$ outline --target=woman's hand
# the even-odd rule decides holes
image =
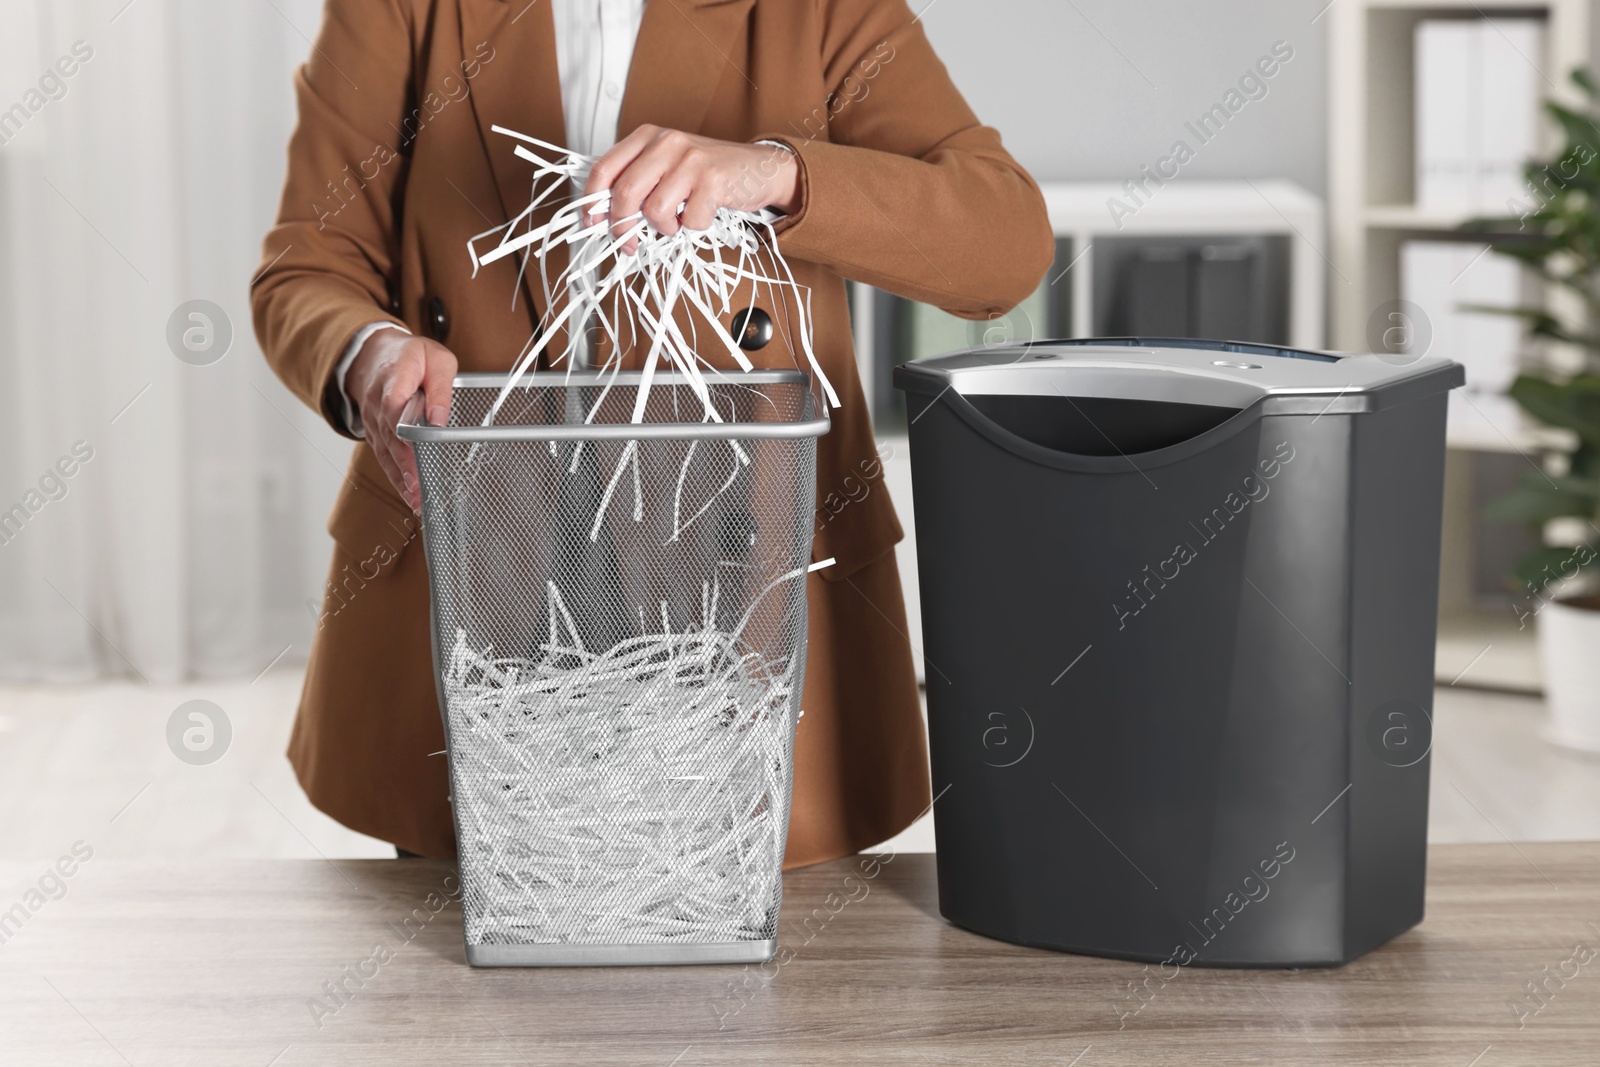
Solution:
[[[439,342],[406,334],[398,330],[382,329],[368,337],[346,374],[345,389],[359,410],[366,438],[391,482],[415,513],[420,514],[421,500],[413,446],[396,435],[396,427],[404,415],[413,415],[420,405],[428,425],[442,426],[448,421],[452,385],[457,369],[457,358]]]
[[[623,221],[640,213],[659,232],[672,236],[681,229],[708,230],[719,207],[751,211],[770,206],[791,215],[800,209],[799,165],[793,152],[774,146],[723,141],[646,124],[631,133],[595,162],[584,191],[586,195],[609,189],[612,194],[610,214],[613,235],[619,237],[638,220]],[[631,253],[639,243],[634,238],[622,250]]]

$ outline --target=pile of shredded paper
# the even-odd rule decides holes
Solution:
[[[724,942],[770,937],[785,838],[793,676],[789,664],[743,648],[738,633],[699,628],[673,633],[663,616],[661,632],[646,632],[599,653],[584,648],[558,590],[550,586],[551,638],[541,659],[499,658],[473,648],[458,629],[444,674],[465,887],[468,942],[557,943]],[[706,618],[715,619],[715,591],[707,591]]]

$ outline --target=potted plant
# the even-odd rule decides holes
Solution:
[[[1517,216],[1469,221],[1467,229],[1485,235],[1496,253],[1513,258],[1552,289],[1572,295],[1575,312],[1565,315],[1540,307],[1474,309],[1514,315],[1524,321],[1530,335],[1567,354],[1564,365],[1549,360],[1530,366],[1510,385],[1509,396],[1534,419],[1567,432],[1568,446],[1548,449],[1543,469],[1529,470],[1518,487],[1485,508],[1487,519],[1528,522],[1540,532],[1542,544],[1519,560],[1513,568],[1514,606],[1523,627],[1537,622],[1551,740],[1568,747],[1600,753],[1600,93],[1587,73],[1578,69],[1571,78],[1588,100],[1582,111],[1548,100],[1544,106],[1563,131],[1565,143],[1557,158],[1527,165],[1527,188]]]

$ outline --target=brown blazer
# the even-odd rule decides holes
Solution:
[[[624,95],[618,134],[649,123],[734,141],[781,140],[798,152],[804,206],[781,226],[780,247],[812,299],[817,354],[844,402],[820,448],[815,558],[838,563],[809,577],[809,656],[795,756],[795,793],[786,864],[794,867],[854,852],[901,831],[931,803],[924,735],[893,546],[903,535],[882,481],[851,344],[844,276],[975,319],[1007,312],[1036,286],[1053,253],[1039,190],[966,105],[902,0],[655,0],[647,5]],[[288,387],[338,428],[331,377],[345,345],[363,325],[384,318],[445,341],[466,371],[507,369],[542,313],[540,285],[530,279],[514,305],[516,264],[504,259],[471,278],[464,242],[527,204],[531,171],[493,124],[565,144],[550,3],[540,0],[329,0],[314,52],[294,80],[300,109],[278,221],[265,240],[263,268],[252,289],[255,328],[269,363]],[[288,754],[311,801],[343,824],[427,856],[452,856],[455,848],[428,630],[426,568],[416,523],[365,445],[358,446],[328,525],[337,547]],[[781,341],[760,352],[767,365],[792,365],[794,356]],[[795,309],[769,308],[780,324]]]

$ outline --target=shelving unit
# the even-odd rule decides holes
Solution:
[[[1107,206],[1110,201],[1132,202],[1122,186],[1112,183],[1043,183],[1041,187],[1055,234],[1072,240],[1074,261],[1068,276],[1072,286],[1072,337],[1092,334],[1091,313],[1093,287],[1092,258],[1087,252],[1097,238],[1221,234],[1280,235],[1290,240],[1289,343],[1295,347],[1320,348],[1325,344],[1324,287],[1325,260],[1318,244],[1325,219],[1322,202],[1302,188],[1288,181],[1176,181],[1152,191],[1137,212],[1116,222]]]
[[[1566,78],[1570,70],[1591,60],[1591,0],[1499,0],[1490,7],[1460,0],[1341,0],[1330,7],[1329,221],[1331,262],[1330,329],[1332,348],[1366,351],[1369,316],[1400,296],[1399,248],[1408,239],[1471,240],[1457,231],[1467,214],[1422,210],[1414,204],[1415,151],[1414,30],[1423,19],[1536,13],[1546,19],[1545,54],[1538,58],[1545,96],[1576,104],[1580,96]],[[1560,437],[1523,419],[1512,404],[1454,397],[1450,421],[1438,671],[1441,682],[1524,690],[1536,688],[1539,674],[1532,627],[1521,629],[1511,609],[1486,610],[1478,603],[1471,580],[1476,552],[1473,532],[1481,502],[1473,500],[1471,466],[1485,453],[1516,453],[1538,462],[1537,452]],[[1541,151],[1560,146],[1553,123],[1542,132]]]
[[[1112,198],[1129,202],[1123,186],[1108,182],[1042,182],[1041,186],[1054,234],[1066,249],[1041,284],[1045,289],[1068,287],[1066,336],[1085,337],[1093,335],[1094,243],[1103,238],[1206,235],[1262,235],[1286,237],[1289,246],[1288,339],[1292,346],[1317,349],[1326,347],[1326,258],[1322,246],[1326,212],[1321,199],[1288,181],[1211,181],[1182,179],[1153,190],[1138,211],[1117,223],[1107,205]],[[907,440],[903,433],[879,435],[885,450],[884,479],[908,537],[898,546],[897,555],[913,643],[920,649],[921,619],[915,548],[915,524]],[[851,281],[854,342],[869,407],[875,406],[872,394],[875,359],[875,307],[870,287]],[[925,670],[919,653],[916,660],[919,679]]]
[[[1071,252],[1046,275],[1043,288],[1069,287],[1067,337],[1085,337],[1093,335],[1094,256],[1090,254],[1095,241],[1104,238],[1205,235],[1280,235],[1289,241],[1288,341],[1292,346],[1316,349],[1326,347],[1325,291],[1326,257],[1321,245],[1326,213],[1322,201],[1291,181],[1234,181],[1177,179],[1160,188],[1153,188],[1136,212],[1116,220],[1107,205],[1112,199],[1135,204],[1123,186],[1112,182],[1040,182],[1056,239],[1068,241]],[[870,389],[874,376],[867,371],[875,362],[874,301],[867,298],[868,287],[852,281],[857,290],[852,301],[854,342],[865,385]]]
[[[1366,324],[1372,310],[1399,296],[1398,247],[1404,238],[1451,238],[1468,214],[1419,210],[1414,201],[1414,30],[1423,19],[1529,12],[1543,13],[1547,22],[1546,55],[1540,58],[1546,95],[1576,104],[1579,96],[1566,80],[1569,70],[1590,60],[1590,0],[1513,0],[1487,7],[1457,0],[1342,0],[1330,7],[1329,222],[1333,279],[1330,292],[1332,346],[1344,350],[1367,349]],[[1544,131],[1546,149],[1559,144],[1553,125]]]

